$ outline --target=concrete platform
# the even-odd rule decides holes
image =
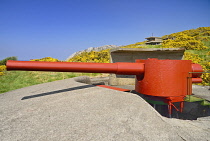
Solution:
[[[197,97],[208,100],[209,102],[210,100],[210,86],[205,86],[193,85],[192,88],[193,91],[192,94]]]
[[[67,141],[71,140],[75,141],[110,141],[135,141],[146,140],[169,141],[167,140],[176,141],[186,140],[203,141],[210,140],[210,118],[208,117],[203,118],[193,121],[186,120],[170,119],[163,117],[140,97],[134,94],[130,93],[116,91],[87,84],[76,82],[75,79],[67,79],[48,83],[36,85],[0,94],[0,141],[15,141],[19,140],[23,141],[36,140],[55,141],[59,140],[63,141]]]

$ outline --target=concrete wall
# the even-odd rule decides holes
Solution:
[[[146,59],[151,58],[166,59],[177,60],[181,60],[183,57],[185,49],[181,48],[150,48],[146,49],[136,48],[121,48],[117,49],[113,49],[110,51],[111,57],[111,61],[112,63],[119,62],[135,62],[136,59]],[[110,76],[109,85],[134,85],[135,83],[135,76],[127,75],[119,75],[111,74]]]

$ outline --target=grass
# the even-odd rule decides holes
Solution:
[[[43,83],[50,82],[58,80],[61,80],[74,77],[81,76],[85,76],[83,75],[90,76],[96,76],[101,74],[91,73],[81,73],[63,72],[46,72],[28,71],[7,71],[5,75],[0,76],[0,93],[2,93],[17,89],[29,86]]]
[[[147,48],[162,48],[162,45],[146,45]]]
[[[200,58],[202,58],[204,61],[209,62],[210,62],[210,55],[206,55],[208,54],[206,53],[210,51],[210,46],[208,49],[202,50],[186,50],[186,52],[189,52],[194,54],[198,54]]]
[[[203,41],[204,45],[205,46],[210,47],[210,41]]]

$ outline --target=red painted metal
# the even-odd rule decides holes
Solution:
[[[201,76],[203,74],[198,72],[203,72],[202,66],[198,64],[192,64],[192,76],[193,78],[197,78]]]
[[[173,107],[178,111],[182,112],[183,110],[184,104],[183,106],[184,97],[192,93],[192,83],[200,83],[203,81],[200,77],[202,73],[202,67],[198,64],[192,64],[191,61],[187,60],[165,60],[149,59],[147,60],[137,60],[137,62],[144,62],[145,64],[145,71],[144,75],[140,75],[136,77],[136,91],[145,95],[148,95],[150,99],[154,99],[154,97],[159,97],[163,101],[168,104],[169,108],[169,117],[172,113],[172,107]],[[173,103],[175,103],[176,102],[180,102],[180,109],[176,108]]]
[[[190,95],[192,92],[192,83],[199,83],[203,80],[200,77],[202,73],[202,67],[198,64],[194,64],[189,60],[166,60],[150,59],[145,60],[137,60],[136,63],[89,63],[67,62],[46,62],[24,61],[7,61],[7,70],[17,70],[40,71],[50,71],[73,72],[77,72],[100,73],[110,73],[128,75],[136,75],[136,79],[135,90],[140,93],[143,94],[151,99],[160,99],[164,102],[168,104],[169,108],[169,116],[172,111],[172,107],[178,110],[173,103],[176,102],[180,102],[180,111],[182,111],[184,98],[186,95]],[[100,86],[103,87],[109,87],[107,86]]]
[[[120,88],[111,86],[103,85],[98,85],[96,86],[101,87],[115,90],[120,91],[126,92],[130,92],[132,90]]]
[[[203,70],[201,66],[202,65],[196,64],[192,64],[192,72],[189,73],[192,73],[192,83],[201,83],[202,81],[203,80],[199,77],[203,74],[198,72],[203,72]]]
[[[180,112],[183,112],[184,104],[183,100],[181,103],[180,101]]]
[[[7,70],[18,70],[37,71],[44,71],[71,72],[78,72],[97,73],[112,73],[116,74],[135,75],[139,75],[143,73],[144,73],[144,64],[142,63],[92,63],[72,62],[48,62],[28,61],[14,61],[11,60],[7,61]]]
[[[187,95],[187,78],[189,74],[192,70],[191,63],[191,61],[187,60],[165,60],[151,59],[147,59],[149,60],[145,60],[145,71],[143,79],[137,77],[136,81],[136,85],[135,87],[136,91],[142,94],[154,96],[167,97],[182,97],[186,95]],[[192,84],[192,81],[188,82]]]
[[[192,78],[192,83],[201,83],[202,81],[202,79],[200,78]]]

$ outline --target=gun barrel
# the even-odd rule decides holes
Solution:
[[[7,70],[13,70],[32,71],[45,71],[64,72],[77,72],[96,73],[110,73],[128,75],[139,75],[144,73],[144,63],[129,63],[125,62],[111,63],[92,63],[72,62],[48,62],[28,61],[16,61],[8,60],[6,66],[7,66]]]

